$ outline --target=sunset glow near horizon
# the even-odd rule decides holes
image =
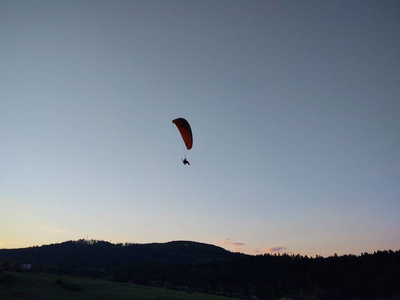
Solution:
[[[400,249],[400,1],[210,1],[151,0],[115,1],[17,1],[0,1],[0,137],[0,248],[20,248],[86,238],[121,243],[145,243],[187,240],[218,245],[228,250],[250,254],[279,253],[328,256]],[[179,117],[187,118],[193,130],[193,148],[187,151],[172,120]],[[185,155],[191,166],[181,164]]]

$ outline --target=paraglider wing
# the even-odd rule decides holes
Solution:
[[[177,127],[180,133],[185,144],[187,149],[189,150],[191,149],[193,144],[193,140],[192,131],[190,126],[188,122],[183,118],[177,118],[172,121]]]

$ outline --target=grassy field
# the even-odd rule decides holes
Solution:
[[[16,281],[12,284],[4,284],[0,285],[0,300],[15,300],[26,299],[45,300],[49,299],[64,300],[68,299],[83,300],[107,300],[111,299],[116,300],[200,300],[233,300],[229,298],[198,293],[190,294],[183,292],[151,287],[136,285],[125,283],[117,283],[100,280],[66,276],[62,275],[54,275],[42,273],[11,273],[16,277]]]

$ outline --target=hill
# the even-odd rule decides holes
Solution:
[[[19,249],[0,249],[0,271],[18,269],[18,262],[32,264],[32,271],[98,278],[110,281],[124,282],[170,289],[185,289],[198,292],[244,298],[277,299],[285,297],[296,299],[348,299],[352,298],[365,299],[400,299],[400,251],[381,251],[371,254],[335,256],[325,258],[318,256],[314,258],[297,255],[271,255],[267,254],[254,256],[229,252],[217,246],[187,241],[180,241],[165,243],[139,244],[113,244],[102,241],[79,240],[44,246]]]
[[[69,241],[58,244],[45,245],[40,247],[33,247],[17,249],[8,249],[0,250],[0,255],[13,258],[17,260],[35,265],[40,264],[54,265],[66,267],[70,266],[99,265],[121,263],[154,262],[173,263],[179,263],[188,262],[195,263],[214,260],[226,259],[236,255],[220,247],[202,243],[187,241],[176,241],[165,243],[137,244],[128,243],[122,244],[113,244],[105,241],[87,240],[80,240],[76,241]]]

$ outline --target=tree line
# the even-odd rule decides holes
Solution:
[[[36,271],[94,277],[114,281],[156,286],[171,289],[183,289],[189,291],[216,294],[241,298],[268,299],[292,298],[299,299],[400,299],[400,251],[379,251],[372,254],[333,256],[325,258],[320,256],[312,257],[297,255],[278,254],[250,255],[230,252],[215,246],[192,242],[174,242],[162,244],[113,244],[102,241],[79,240],[46,246],[7,250],[0,250],[0,257],[9,257],[0,261],[0,271],[8,266],[17,267],[15,261],[32,264],[32,270]]]

